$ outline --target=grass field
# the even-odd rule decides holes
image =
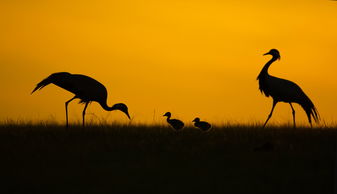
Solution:
[[[0,153],[1,161],[0,170],[1,182],[0,193],[150,193],[287,193],[322,193],[326,194],[334,192],[336,155],[336,128],[302,128],[272,127],[264,129],[256,126],[233,126],[215,127],[206,133],[193,128],[187,128],[177,133],[170,128],[159,126],[90,126],[85,128],[73,127],[66,129],[62,126],[54,125],[36,125],[2,124],[0,128]],[[257,151],[253,149],[269,142],[269,149]]]

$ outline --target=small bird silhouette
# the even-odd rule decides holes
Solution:
[[[192,122],[194,122],[194,126],[204,131],[206,131],[210,129],[211,128],[211,124],[208,124],[210,123],[204,121],[200,121],[200,118],[196,117]]]
[[[33,93],[37,90],[39,90],[51,83],[56,85],[76,95],[69,100],[65,102],[66,116],[66,127],[68,127],[68,104],[73,100],[77,98],[80,99],[80,103],[84,103],[85,105],[84,109],[82,113],[83,122],[82,123],[84,127],[85,121],[85,116],[86,110],[89,104],[93,101],[98,102],[102,107],[105,111],[119,110],[125,113],[130,120],[130,117],[128,111],[128,107],[122,103],[118,103],[110,107],[107,104],[107,91],[104,85],[92,78],[84,75],[76,74],[71,74],[67,72],[57,72],[59,73],[54,73],[37,84],[36,88],[31,92]]]
[[[263,126],[264,128],[272,115],[273,111],[275,107],[278,102],[284,102],[289,103],[292,110],[294,128],[296,127],[295,116],[295,111],[291,103],[297,103],[303,108],[307,115],[309,122],[312,128],[311,116],[317,123],[319,120],[319,116],[318,112],[316,108],[312,102],[299,86],[293,82],[283,79],[272,76],[268,74],[268,69],[271,64],[275,61],[280,59],[279,51],[275,49],[271,49],[268,53],[263,54],[265,55],[271,55],[272,59],[266,63],[257,78],[259,82],[259,88],[262,93],[267,97],[271,96],[273,98],[273,102],[271,111],[268,117]]]
[[[170,112],[166,112],[163,116],[166,116],[167,117],[167,121],[175,130],[179,130],[183,128],[184,127],[184,123],[181,121],[177,119],[169,119],[171,118],[171,114]]]

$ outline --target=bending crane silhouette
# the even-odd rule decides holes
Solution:
[[[102,107],[105,111],[119,110],[125,113],[130,120],[130,117],[128,112],[128,108],[125,104],[121,103],[114,104],[111,108],[107,104],[107,91],[104,85],[92,78],[84,75],[76,74],[71,74],[67,72],[60,72],[58,73],[54,73],[37,84],[37,85],[31,94],[38,90],[39,90],[51,83],[56,85],[76,95],[69,100],[65,102],[66,116],[66,127],[68,127],[68,104],[75,99],[80,99],[80,103],[84,103],[85,105],[82,114],[82,123],[84,127],[85,121],[85,116],[86,110],[89,104],[93,101],[98,102]]]
[[[204,131],[206,131],[210,129],[211,128],[211,124],[207,123],[209,122],[204,121],[200,121],[200,118],[196,117],[192,122],[194,122],[194,126]]]
[[[319,120],[319,115],[317,110],[312,102],[299,86],[293,82],[283,79],[272,76],[268,74],[268,69],[270,65],[278,59],[280,61],[280,56],[279,51],[275,49],[271,49],[268,53],[263,54],[265,55],[271,55],[272,59],[267,62],[256,79],[259,81],[259,88],[261,92],[267,97],[271,96],[273,98],[273,102],[271,111],[268,117],[263,126],[264,128],[272,115],[273,111],[275,107],[278,102],[282,102],[289,103],[292,110],[294,128],[296,127],[295,116],[295,111],[291,103],[297,103],[303,108],[306,113],[309,122],[312,128],[311,116],[317,123]]]
[[[175,130],[179,130],[183,128],[184,127],[184,123],[181,121],[177,119],[169,119],[171,118],[171,114],[170,112],[166,112],[163,116],[166,116],[167,117],[167,121]]]

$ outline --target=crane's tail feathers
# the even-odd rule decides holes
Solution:
[[[51,83],[52,83],[52,78],[51,80],[49,76],[48,78],[47,78],[43,80],[39,83],[37,85],[31,93],[31,94],[38,90],[40,90],[44,87]]]
[[[305,111],[307,115],[309,122],[310,124],[311,122],[311,116],[317,124],[318,122],[319,124],[320,116],[316,108],[312,102],[307,96],[306,99],[302,102],[300,104]]]

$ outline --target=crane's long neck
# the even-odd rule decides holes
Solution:
[[[257,76],[258,81],[262,76],[270,75],[268,73],[268,70],[270,66],[273,62],[277,60],[277,59],[278,58],[273,56],[271,60],[270,60],[265,64],[258,77]]]
[[[113,107],[114,106],[110,107],[108,106],[106,101],[104,102],[100,102],[100,104],[104,110],[109,111],[117,110]]]
[[[170,120],[171,115],[170,115],[166,117],[168,118],[165,120],[170,121],[171,119]]]

